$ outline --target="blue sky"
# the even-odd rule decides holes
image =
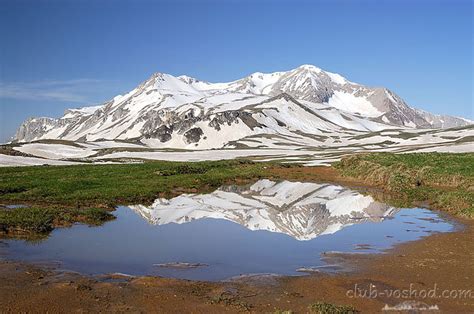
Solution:
[[[409,0],[379,1],[236,1],[189,1],[53,0],[0,0],[0,140],[7,139],[24,119],[33,116],[61,116],[65,109],[99,103],[132,89],[155,72],[163,72],[175,75],[185,74],[209,81],[230,81],[257,71],[268,72],[292,69],[302,64],[313,64],[330,71],[339,73],[353,81],[372,86],[385,86],[396,92],[412,106],[438,113],[445,113],[473,118],[473,0],[423,1]]]

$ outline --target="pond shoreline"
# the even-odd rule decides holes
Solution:
[[[75,273],[58,272],[44,266],[18,262],[0,261],[0,294],[5,297],[0,299],[0,307],[8,312],[28,311],[35,312],[53,311],[63,309],[93,311],[105,310],[114,311],[160,311],[233,312],[249,311],[254,312],[273,312],[277,310],[290,310],[305,313],[311,303],[321,301],[342,305],[351,305],[362,311],[380,311],[385,304],[393,306],[407,299],[383,297],[371,298],[350,298],[347,293],[356,285],[360,288],[369,288],[369,284],[392,289],[406,289],[412,285],[417,289],[437,287],[444,290],[472,289],[472,275],[474,271],[474,224],[471,220],[457,219],[463,227],[449,233],[434,234],[419,240],[401,244],[387,250],[386,254],[343,254],[338,257],[342,262],[351,264],[354,271],[342,274],[330,274],[318,273],[307,276],[286,276],[255,278],[226,282],[210,282],[181,280],[147,276],[129,277],[118,274],[108,276],[86,276]],[[443,312],[466,312],[474,310],[474,298],[412,298],[430,305],[436,304]]]
[[[103,226],[90,228],[86,225],[76,225],[70,228],[56,230],[46,239],[33,242],[12,240],[4,240],[6,259],[33,263],[54,260],[60,261],[57,269],[78,272],[85,275],[120,273],[135,276],[159,276],[192,280],[219,281],[241,276],[250,277],[256,274],[267,273],[289,276],[318,272],[343,273],[351,265],[339,265],[340,255],[370,253],[381,253],[398,244],[419,239],[433,233],[452,231],[455,227],[450,218],[441,218],[440,214],[423,209],[397,209],[375,202],[360,206],[354,206],[350,215],[323,215],[334,207],[317,210],[318,203],[311,203],[311,209],[296,206],[281,212],[271,207],[263,208],[255,200],[262,194],[256,194],[254,198],[238,198],[238,194],[220,191],[215,193],[178,198],[187,202],[204,199],[210,203],[213,195],[226,196],[237,203],[228,203],[223,199],[217,198],[213,208],[180,208],[176,202],[157,208],[141,208],[121,207],[116,211],[117,218]],[[319,197],[338,187],[332,185],[306,184],[306,188],[316,189],[320,192],[299,200],[304,204],[314,200],[321,201]],[[333,206],[338,198],[354,200],[374,200],[347,189],[341,189],[329,203]],[[271,186],[278,190],[286,185],[302,189],[300,184],[290,185],[285,181]],[[245,201],[259,208],[237,207]],[[317,223],[296,222],[301,217]],[[248,189],[239,191],[248,197]],[[225,207],[216,206],[221,200]],[[332,227],[337,220],[337,229]]]
[[[474,268],[474,220],[461,217],[450,218],[460,223],[454,232],[433,234],[416,241],[399,244],[382,254],[348,254],[339,256],[342,262],[353,264],[354,272],[339,274],[313,273],[307,276],[287,276],[254,280],[226,282],[208,282],[150,277],[122,277],[116,274],[109,280],[73,273],[57,272],[40,265],[0,260],[0,307],[7,312],[59,312],[66,308],[79,311],[184,312],[212,313],[249,311],[254,312],[272,312],[289,310],[297,312],[307,312],[310,304],[322,301],[338,305],[351,305],[362,312],[380,312],[385,305],[394,306],[412,300],[432,306],[437,305],[442,312],[474,312],[474,298],[416,297],[407,299],[380,295],[375,298],[351,297],[349,292],[357,287],[369,290],[372,284],[380,289],[397,290],[412,288],[419,290],[436,288],[448,291],[472,289]],[[297,181],[336,183],[372,195],[377,199],[388,203],[400,193],[395,191],[390,191],[378,184],[359,178],[344,176],[332,167],[286,167],[266,168],[262,165],[244,165],[245,173],[239,180],[247,181],[256,176]],[[438,204],[433,204],[420,199],[408,200],[412,204],[427,208],[438,208]],[[194,192],[194,182],[189,180],[189,190],[177,189],[172,193]],[[147,191],[146,199],[151,199],[150,195],[156,195],[155,191]],[[214,182],[211,175],[200,183]],[[472,175],[464,172],[465,178],[472,181]],[[219,184],[229,179],[220,177]],[[446,215],[459,214],[448,210]],[[195,177],[193,173],[185,179]],[[143,167],[155,168],[150,164]],[[1,203],[9,203],[5,200],[0,199]]]
[[[110,211],[120,204],[147,204],[158,198],[171,198],[184,193],[209,192],[224,184],[248,183],[263,178],[281,180],[336,183],[373,195],[376,199],[397,207],[429,207],[447,211],[457,216],[474,217],[473,168],[474,154],[419,153],[411,154],[374,153],[348,156],[328,167],[303,167],[299,165],[241,160],[187,163],[158,161],[124,165],[88,165],[16,168],[12,167],[0,168],[0,204],[6,205],[17,204],[30,205],[29,209],[7,210],[0,208],[0,234],[46,233],[58,226],[67,226],[77,221],[97,225],[111,219]]]

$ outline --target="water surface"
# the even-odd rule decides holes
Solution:
[[[453,229],[453,225],[434,212],[424,209],[398,209],[375,201],[372,197],[335,185],[297,182],[261,180],[250,186],[226,186],[208,194],[185,194],[169,200],[157,199],[152,206],[138,205],[118,208],[115,214],[118,218],[100,227],[77,225],[70,228],[55,229],[45,241],[33,243],[20,240],[3,240],[6,245],[1,249],[7,258],[35,262],[57,262],[61,268],[88,274],[112,273],[116,272],[137,275],[148,274],[190,279],[211,280],[221,280],[240,275],[266,273],[290,275],[302,275],[297,270],[320,267],[326,265],[320,254],[333,251],[358,253],[365,252],[379,252],[401,242],[414,240],[433,232],[446,232]]]

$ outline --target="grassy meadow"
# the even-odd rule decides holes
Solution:
[[[343,175],[358,179],[368,184],[379,186],[389,193],[397,196],[400,207],[409,204],[424,202],[428,203],[431,207],[448,211],[458,216],[474,217],[474,153],[455,154],[445,153],[414,153],[408,154],[377,153],[349,156],[332,165]]]
[[[97,225],[114,218],[110,211],[119,205],[138,204],[150,204],[158,197],[169,198],[184,193],[211,192],[223,184],[246,183],[263,178],[317,181],[324,181],[324,177],[316,172],[307,171],[299,166],[274,163],[260,163],[243,160],[229,161],[179,162],[154,161],[137,164],[116,164],[59,166],[5,167],[0,169],[0,205],[0,233],[8,234],[27,233],[46,233],[58,226],[65,226],[78,222]],[[384,194],[392,196],[386,202],[399,207],[412,207],[421,204],[448,211],[452,214],[474,218],[474,154],[417,153],[409,154],[376,153],[349,156],[333,164],[337,177],[351,177],[362,185],[381,187]],[[28,208],[7,208],[6,205],[26,204]]]
[[[29,208],[0,208],[0,232],[47,232],[55,226],[67,225],[76,222],[99,224],[114,217],[108,212],[118,205],[137,204],[148,204],[158,197],[171,197],[184,193],[211,191],[226,183],[236,183],[249,181],[263,176],[266,168],[283,166],[266,163],[255,163],[243,160],[221,161],[187,163],[158,161],[134,164],[54,166],[8,167],[0,168],[0,204],[8,205],[15,204],[29,205]]]

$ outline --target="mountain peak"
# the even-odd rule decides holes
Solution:
[[[359,131],[376,131],[398,127],[418,128],[464,126],[470,122],[459,118],[431,115],[411,108],[400,97],[384,88],[372,88],[350,82],[340,75],[323,70],[313,65],[305,64],[287,72],[261,73],[257,72],[236,81],[220,83],[210,83],[185,75],[178,76],[157,72],[130,92],[105,103],[99,108],[95,107],[68,111],[62,118],[25,121],[15,136],[18,141],[29,141],[41,139],[59,139],[93,141],[101,139],[132,139],[160,147],[204,149],[224,147],[245,138],[259,134],[286,134],[296,132],[295,138],[300,138],[304,134],[320,134],[324,131],[338,135],[341,129]],[[312,142],[314,138],[304,138],[305,143]],[[251,148],[252,141],[241,144]],[[315,110],[321,111],[315,115]]]
[[[322,69],[313,65],[309,64],[304,64],[295,69],[296,70],[305,70],[314,72],[319,73],[323,70]]]
[[[201,82],[200,80],[193,77],[192,77],[185,75],[181,75],[177,77],[177,78],[186,83],[190,84],[194,83]]]

